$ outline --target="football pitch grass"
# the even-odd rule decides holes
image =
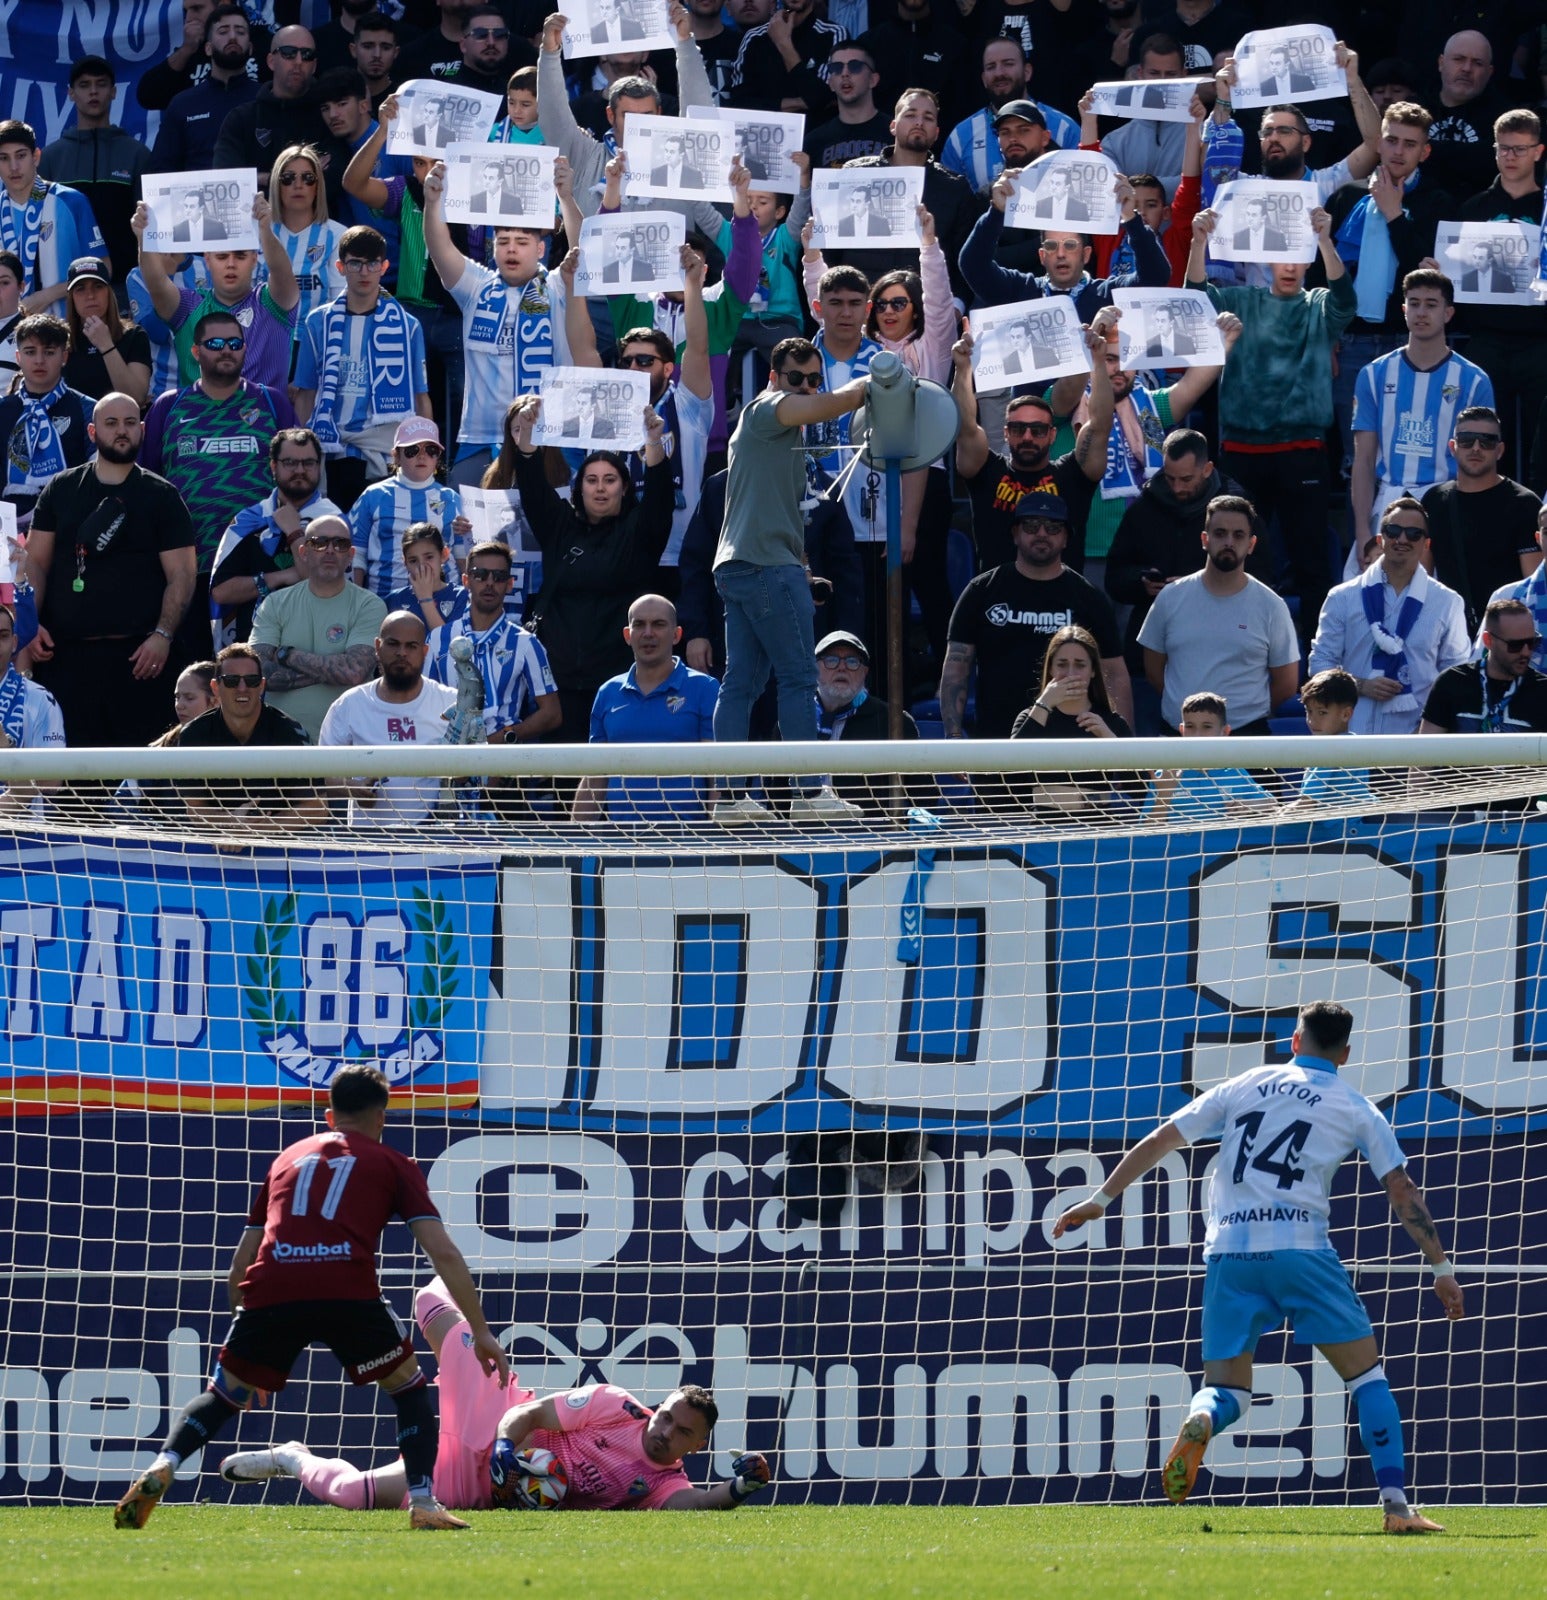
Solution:
[[[1122,1506],[992,1507],[749,1507],[736,1513],[471,1513],[469,1533],[411,1533],[405,1512],[352,1513],[325,1507],[203,1505],[173,1498],[138,1533],[114,1530],[110,1508],[0,1508],[7,1600],[38,1594],[57,1600],[120,1600],[128,1595],[207,1600],[382,1600],[510,1600],[530,1593],[584,1600],[659,1600],[664,1597],[764,1600],[934,1596],[1031,1600],[1131,1600],[1152,1595],[1174,1600],[1448,1600],[1539,1600],[1547,1591],[1547,1508],[1426,1507],[1449,1529],[1443,1536],[1382,1537],[1376,1509]]]

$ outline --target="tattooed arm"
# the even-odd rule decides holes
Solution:
[[[1383,1184],[1395,1214],[1431,1266],[1439,1267],[1447,1264],[1447,1257],[1424,1199],[1404,1167],[1398,1167],[1384,1177]],[[1451,1320],[1459,1319],[1464,1313],[1462,1292],[1454,1275],[1435,1277],[1433,1285]]]
[[[265,644],[255,645],[255,651],[264,670],[267,690],[277,692],[323,684],[347,688],[366,682],[377,674],[374,646],[363,642],[336,654],[324,655],[293,649],[283,664],[278,661],[276,647]]]
[[[968,682],[976,652],[973,645],[954,641],[948,643],[939,686],[939,699],[945,736],[949,738],[964,738],[964,716]]]

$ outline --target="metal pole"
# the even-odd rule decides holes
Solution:
[[[901,522],[901,463],[890,458],[885,464],[886,482],[887,548],[886,571],[889,738],[894,741],[902,738],[905,687],[903,662],[904,658]]]

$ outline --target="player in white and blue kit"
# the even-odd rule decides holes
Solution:
[[[1129,1151],[1111,1176],[1089,1199],[1065,1211],[1054,1225],[1054,1239],[1100,1216],[1126,1188],[1172,1151],[1203,1138],[1222,1141],[1207,1197],[1202,1341],[1205,1385],[1195,1396],[1162,1471],[1165,1494],[1177,1504],[1189,1497],[1210,1438],[1235,1422],[1251,1404],[1253,1355],[1260,1336],[1289,1319],[1297,1342],[1314,1344],[1349,1387],[1363,1442],[1373,1461],[1388,1534],[1444,1531],[1409,1505],[1406,1495],[1401,1418],[1380,1360],[1370,1321],[1327,1237],[1330,1190],[1339,1165],[1357,1149],[1380,1179],[1396,1214],[1431,1266],[1435,1290],[1452,1321],[1463,1316],[1463,1297],[1426,1205],[1406,1171],[1404,1153],[1378,1108],[1336,1075],[1349,1058],[1352,1014],[1339,1004],[1320,1000],[1301,1008],[1289,1063],[1253,1068],[1206,1091]]]
[[[1378,533],[1383,510],[1403,494],[1421,500],[1426,488],[1455,478],[1456,463],[1448,448],[1456,420],[1469,406],[1493,406],[1493,384],[1484,370],[1449,349],[1446,331],[1455,311],[1451,278],[1436,269],[1424,268],[1408,273],[1403,280],[1403,309],[1409,337],[1405,345],[1364,365],[1356,379],[1353,415],[1353,461],[1350,486],[1355,528],[1364,533]],[[1358,576],[1356,555],[1345,570],[1345,579]]]
[[[541,739],[560,726],[561,712],[556,683],[541,643],[504,609],[505,597],[512,587],[512,551],[496,539],[477,543],[469,553],[465,577],[468,603],[429,635],[425,676],[454,687],[457,679],[449,648],[457,637],[469,638],[484,682],[483,718],[490,743],[525,742]]]

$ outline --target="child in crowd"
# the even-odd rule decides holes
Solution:
[[[406,573],[406,582],[383,595],[389,615],[400,610],[416,613],[424,622],[428,633],[441,626],[454,612],[464,597],[459,584],[449,576],[448,550],[442,529],[433,522],[419,521],[410,525],[402,534],[399,561]]]
[[[541,145],[544,141],[538,121],[537,86],[537,69],[533,65],[516,70],[508,79],[506,95],[506,114],[495,123],[489,135],[489,142],[505,144],[522,144]]]
[[[1300,693],[1310,731],[1315,736],[1346,735],[1359,699],[1358,685],[1354,677],[1343,668],[1330,668],[1318,673],[1306,682]],[[1311,803],[1338,804],[1374,802],[1367,768],[1306,768],[1295,805]]]
[[[1155,821],[1185,821],[1205,824],[1233,817],[1263,814],[1274,809],[1275,801],[1243,768],[1217,769],[1174,769],[1157,772],[1149,804],[1145,807],[1145,818]],[[1182,701],[1179,731],[1185,738],[1227,738],[1231,733],[1225,700],[1217,694],[1198,692]]]
[[[392,454],[396,474],[366,487],[348,513],[355,544],[355,580],[385,600],[409,584],[409,573],[404,561],[403,535],[410,526],[428,522],[438,527],[446,547],[456,554],[472,531],[472,524],[462,513],[459,492],[437,480],[437,471],[445,455],[436,423],[415,415],[397,425]]]
[[[769,355],[779,340],[803,335],[804,324],[800,293],[800,263],[802,252],[802,232],[811,213],[810,188],[810,157],[798,151],[790,158],[800,167],[801,186],[794,196],[753,188],[747,196],[760,235],[762,255],[758,283],[731,348],[730,369],[734,379],[740,375],[746,354],[755,352],[757,360],[750,387],[743,383],[741,393],[753,394],[767,384]]]

